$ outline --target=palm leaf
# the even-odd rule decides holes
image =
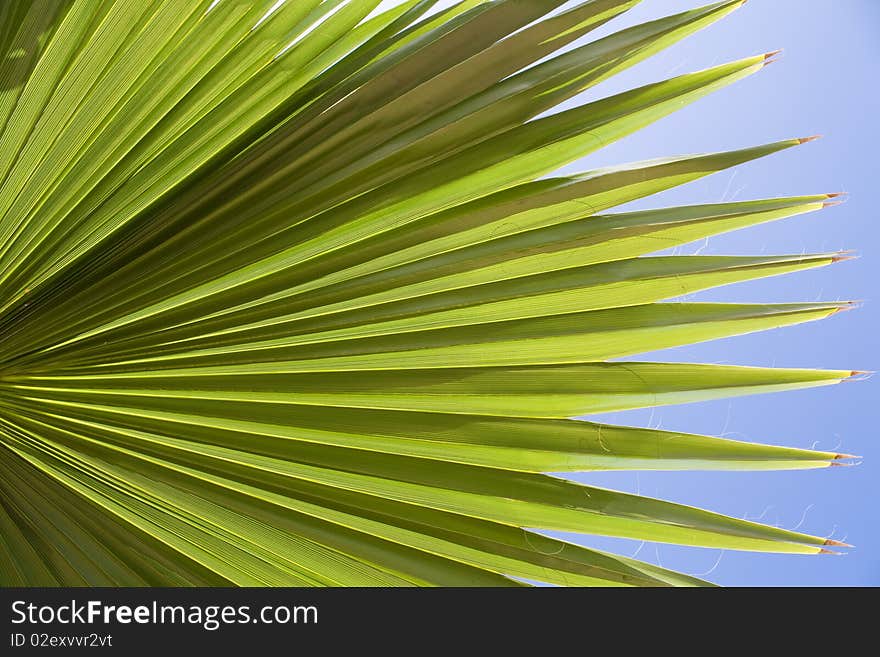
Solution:
[[[611,208],[807,142],[795,139],[735,151],[672,157],[559,176],[554,171],[764,67],[771,55],[757,55],[558,111],[560,104],[731,13],[743,0],[717,3],[592,39],[583,38],[637,4],[636,0],[468,0],[440,9],[435,0],[409,0],[380,11],[379,0],[238,1],[234,0],[13,0],[0,7],[0,570],[3,585],[522,585],[522,579],[566,585],[697,585],[706,583],[656,566],[551,538],[535,530],[559,530],[704,547],[802,554],[826,552],[827,540],[672,503],[579,484],[544,473],[637,469],[794,469],[836,466],[845,455],[570,419],[593,413],[836,384],[853,372],[617,361],[653,350],[819,320],[851,307],[845,303],[716,304],[666,301],[695,291],[833,264],[842,254],[751,256],[650,256],[660,249],[825,208],[834,194],[612,213]]]

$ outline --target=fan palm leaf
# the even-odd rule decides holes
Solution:
[[[773,56],[762,54],[573,106],[568,100],[727,15],[745,0],[725,1],[594,38],[588,35],[637,4],[637,0],[468,0],[443,8],[434,0],[405,0],[388,9],[377,0],[13,0],[0,6],[0,572],[3,585],[523,585],[523,580],[572,585],[700,585],[698,578],[549,537],[538,530],[556,530],[704,547],[800,554],[824,553],[828,540],[668,502],[584,485],[548,474],[602,470],[771,469],[826,468],[844,455],[572,419],[594,413],[836,384],[853,372],[620,361],[648,351],[823,319],[851,306],[843,303],[720,304],[667,301],[699,290],[825,266],[843,259],[842,253],[765,256],[651,256],[653,252],[725,232],[823,209],[833,194],[613,213],[611,208],[807,142],[798,138],[736,151],[672,157],[565,175],[554,171],[764,67]]]

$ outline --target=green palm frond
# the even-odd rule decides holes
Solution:
[[[832,201],[829,194],[612,213],[614,207],[798,145],[801,138],[730,152],[673,157],[561,176],[552,172],[760,69],[771,56],[758,55],[561,110],[560,104],[731,13],[745,0],[721,2],[595,38],[582,39],[636,4],[638,0],[466,0],[439,11],[436,0],[408,0],[381,12],[378,0],[14,0],[0,4],[0,576],[3,585],[521,585],[523,580],[572,585],[699,585],[700,579],[551,538],[536,530],[556,530],[704,547],[800,554],[824,553],[828,540],[663,501],[574,483],[545,473],[638,469],[788,469],[829,467],[843,455],[569,419],[587,414],[835,384],[853,372],[620,361],[639,353],[822,319],[850,307],[841,303],[730,304],[665,302],[694,291],[830,265],[844,257],[837,253],[766,256],[649,256],[654,252],[722,233],[822,209]]]

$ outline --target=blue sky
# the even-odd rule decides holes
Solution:
[[[754,54],[785,49],[781,62],[563,170],[572,171],[669,155],[731,149],[788,138],[824,134],[822,140],[640,202],[632,208],[845,191],[851,194],[846,205],[714,239],[681,250],[709,254],[795,253],[855,249],[862,258],[820,270],[694,294],[692,300],[755,301],[866,300],[863,308],[821,322],[642,356],[642,360],[680,360],[751,365],[880,370],[876,281],[880,280],[880,253],[873,195],[877,187],[874,153],[879,137],[875,122],[880,110],[875,71],[880,58],[880,3],[875,0],[752,0],[727,19],[595,89],[577,102]],[[725,552],[571,535],[564,538],[639,558],[729,585],[880,585],[880,526],[877,509],[880,489],[880,452],[875,428],[880,422],[880,376],[866,381],[812,390],[601,416],[607,421],[726,436],[738,439],[840,451],[865,457],[859,467],[800,472],[738,473],[610,473],[577,475],[579,481],[640,493],[846,541],[858,546],[845,557],[811,557]],[[601,32],[706,4],[696,0],[645,0],[636,8]]]
[[[782,60],[764,71],[570,167],[574,170],[660,156],[736,148],[785,138],[823,134],[822,140],[632,205],[643,207],[843,191],[850,193],[847,204],[832,209],[713,239],[681,250],[709,254],[792,253],[855,249],[862,258],[811,272],[694,294],[692,300],[759,301],[866,300],[861,310],[838,315],[826,321],[646,355],[642,359],[870,370],[879,370],[877,282],[880,278],[880,253],[873,194],[877,186],[874,147],[878,144],[876,123],[880,102],[876,86],[876,67],[880,59],[880,3],[871,0],[753,0],[727,19],[591,92],[591,97],[750,55],[784,48]],[[880,527],[877,505],[880,495],[880,449],[876,435],[880,405],[879,377],[866,381],[812,390],[601,416],[600,420],[727,436],[738,439],[842,451],[865,457],[859,467],[800,472],[740,473],[616,473],[577,475],[579,481],[650,495],[843,540],[858,546],[843,557],[800,557],[716,551],[567,535],[568,539],[638,557],[727,585],[880,585]],[[612,25],[616,28],[699,5],[693,0],[648,0]]]

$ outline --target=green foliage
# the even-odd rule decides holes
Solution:
[[[435,13],[435,0],[410,0],[378,13],[379,0],[289,0],[273,9],[274,0],[11,0],[0,7],[0,580],[5,585],[520,585],[523,579],[566,585],[700,585],[699,580],[638,561],[551,539],[534,530],[551,529],[715,548],[810,554],[826,551],[824,539],[649,498],[577,484],[544,473],[620,469],[791,469],[835,466],[844,455],[569,419],[584,414],[834,384],[852,372],[611,361],[649,351],[822,319],[850,306],[842,303],[730,304],[665,302],[697,290],[830,265],[840,254],[761,256],[648,256],[652,252],[733,230],[823,209],[833,194],[615,213],[609,209],[803,143],[799,138],[737,151],[677,157],[555,177],[552,172],[762,68],[771,56],[754,56],[560,111],[547,111],[729,14],[744,0],[722,2],[592,39],[581,39],[638,3],[634,0],[469,0]]]

